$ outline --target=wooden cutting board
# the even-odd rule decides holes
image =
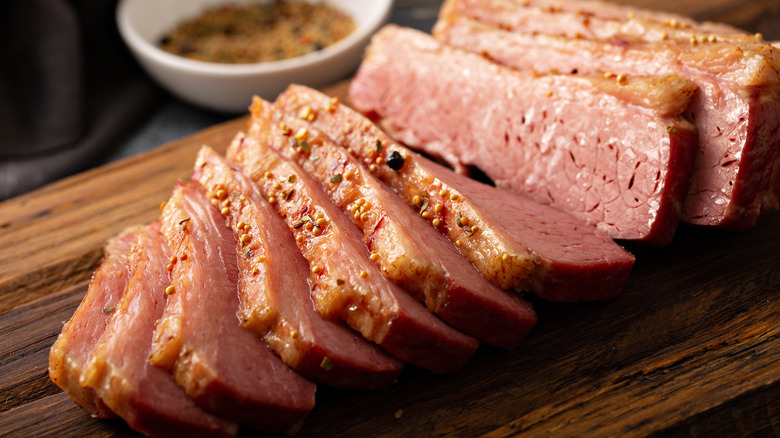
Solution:
[[[766,215],[756,228],[739,234],[682,226],[671,245],[664,249],[629,248],[638,256],[635,269],[622,297],[609,302],[567,306],[534,301],[541,322],[522,345],[511,353],[483,346],[465,368],[455,375],[436,375],[410,368],[404,372],[396,385],[384,392],[345,391],[319,387],[316,407],[306,421],[300,436],[378,436],[485,435],[499,437],[523,433],[529,436],[624,436],[661,434],[665,436],[780,436],[780,212]],[[187,179],[198,148],[206,143],[221,151],[246,122],[244,118],[221,124],[148,153],[73,176],[26,195],[0,203],[0,436],[95,436],[134,435],[121,421],[93,420],[47,379],[47,353],[62,325],[74,312],[101,257],[101,247],[107,238],[129,225],[154,221],[177,179]],[[719,0],[704,3],[691,1],[655,2],[656,7],[688,13],[703,19],[721,19],[780,39],[780,5],[777,1]],[[343,86],[328,91],[343,96]]]

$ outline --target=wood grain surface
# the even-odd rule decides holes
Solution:
[[[390,390],[379,392],[343,391],[320,386],[315,407],[299,436],[536,436],[780,436],[780,212],[766,215],[755,229],[737,234],[683,226],[669,247],[657,250],[630,246],[638,261],[623,296],[610,302],[578,305],[563,305],[534,301],[541,322],[518,349],[508,352],[483,346],[464,369],[455,375],[437,375],[409,368]],[[47,374],[48,349],[84,294],[90,277],[100,260],[104,240],[129,225],[149,222],[159,217],[159,204],[167,199],[176,180],[188,178],[198,148],[205,143],[221,152],[247,121],[243,117],[165,145],[149,153],[88,171],[0,204],[0,436],[135,436],[121,421],[94,420],[49,381]],[[780,40],[780,2],[774,0],[649,1],[638,0],[622,2],[685,13],[700,19],[726,21]],[[343,96],[344,85],[328,90]]]

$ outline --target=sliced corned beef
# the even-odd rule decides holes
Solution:
[[[167,202],[161,217],[162,232],[172,250],[172,282],[165,292],[168,296],[164,313],[156,328],[150,362],[171,371],[176,381],[200,407],[226,420],[269,432],[293,432],[299,428],[305,415],[313,408],[315,386],[294,372],[275,355],[268,348],[256,335],[240,327],[236,314],[239,308],[237,288],[238,272],[235,238],[218,211],[211,206],[203,193],[191,186],[178,185]]]
[[[338,321],[324,319],[314,310],[308,278],[310,267],[298,249],[292,234],[282,219],[262,196],[253,182],[211,149],[204,146],[197,157],[193,177],[206,191],[211,203],[218,209],[227,209],[224,216],[238,243],[240,319],[243,326],[257,333],[282,360],[303,376],[317,382],[339,387],[362,389],[384,389],[394,382],[402,369],[403,364]]]
[[[780,51],[754,36],[738,34],[707,34],[698,29],[658,24],[652,29],[664,38],[653,37],[637,26],[638,21],[597,23],[593,19],[581,24],[594,32],[590,39],[567,32],[583,16],[531,9],[538,16],[558,24],[540,32],[536,24],[540,20],[518,20],[530,10],[508,6],[499,0],[475,4],[468,0],[450,2],[450,7],[444,9],[434,31],[437,38],[448,44],[484,55],[502,64],[517,68],[544,71],[577,72],[583,74],[606,72],[629,74],[679,74],[691,80],[699,89],[687,114],[699,130],[699,145],[692,182],[683,209],[683,219],[695,224],[744,229],[754,225],[762,209],[777,205],[776,183],[771,183],[773,167],[778,168],[780,141],[780,84],[778,73],[780,66]],[[608,35],[595,34],[596,30],[612,27],[625,24],[625,29],[607,31]]]
[[[377,118],[396,139],[442,158],[457,168],[478,167],[503,189],[532,196],[537,201],[564,209],[609,233],[613,238],[641,241],[657,246],[670,242],[679,219],[680,204],[688,189],[696,140],[695,130],[679,113],[696,89],[690,82],[678,76],[617,79],[594,75],[544,75],[502,67],[474,54],[445,46],[424,33],[389,25],[375,35],[348,93],[352,104],[361,111]]]
[[[234,436],[239,426],[221,421],[198,408],[167,372],[151,365],[147,360],[151,347],[155,321],[162,316],[166,301],[164,290],[171,282],[166,266],[169,262],[171,251],[159,230],[159,223],[155,223],[138,231],[135,242],[130,251],[127,264],[130,274],[128,282],[120,301],[106,310],[112,317],[90,356],[81,379],[83,385],[94,390],[112,411],[127,421],[132,428],[146,435],[164,437],[175,435],[198,436]]]
[[[484,276],[503,289],[529,290],[546,299],[561,301],[581,301],[613,298],[619,294],[629,275],[634,258],[603,233],[558,210],[463,177],[416,154],[396,143],[366,118],[328,96],[306,87],[293,85],[278,97],[275,106],[295,114],[308,107],[317,114],[310,124],[320,130],[357,158],[367,167],[376,163],[376,142],[381,141],[385,158],[395,152],[403,158],[403,165],[398,169],[385,165],[376,166],[374,175],[390,187],[417,211],[428,212],[428,220],[439,219],[438,230],[449,237]],[[414,202],[414,196],[421,198],[419,205]]]
[[[300,250],[311,266],[312,297],[318,312],[326,318],[341,318],[366,338],[378,344],[401,360],[434,372],[455,372],[466,363],[478,346],[478,341],[455,330],[434,316],[412,297],[386,279],[376,263],[371,258],[359,228],[339,210],[311,177],[297,164],[288,160],[253,136],[239,135],[228,149],[227,157],[241,166],[242,170],[257,183],[261,191],[284,218],[289,228],[294,234]],[[303,149],[302,139],[291,137],[289,141],[301,141],[298,147]]]
[[[308,119],[315,119],[318,114],[309,108],[287,115],[257,97],[251,107],[252,118],[249,133],[300,165],[320,186],[330,198],[363,232],[363,239],[376,262],[386,277],[425,303],[429,309],[455,328],[488,343],[509,349],[516,347],[536,322],[535,314],[528,304],[518,296],[505,293],[484,278],[431,223],[407,207],[400,198],[371,174],[360,162],[311,125]],[[374,167],[395,165],[385,152],[382,144],[373,140],[376,151]],[[296,133],[306,131],[307,151],[288,141]]]
[[[74,401],[95,416],[103,418],[110,418],[116,415],[107,407],[91,388],[84,387],[79,381],[90,354],[113,315],[109,310],[118,304],[127,283],[129,274],[126,264],[128,252],[140,227],[130,227],[109,240],[104,247],[104,257],[99,268],[94,272],[86,294],[71,319],[66,323],[50,351],[49,362],[49,373],[51,380],[67,393]]]

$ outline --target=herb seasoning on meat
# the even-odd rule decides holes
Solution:
[[[197,18],[183,23],[162,39],[160,45],[162,49],[173,54],[200,61],[237,64],[267,62],[295,57],[320,50],[344,38],[355,30],[355,23],[348,15],[324,2],[317,3],[276,1],[270,4],[230,5],[208,10]]]

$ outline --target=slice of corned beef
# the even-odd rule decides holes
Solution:
[[[318,113],[306,108],[296,113],[286,114],[257,97],[250,108],[252,116],[249,133],[300,165],[320,186],[330,198],[363,232],[363,239],[384,276],[425,303],[429,309],[458,330],[491,344],[509,349],[516,347],[536,323],[536,317],[531,307],[518,296],[507,294],[485,279],[430,222],[407,207],[399,197],[372,175],[370,169],[364,168],[357,159],[312,126],[307,119],[317,118]],[[387,163],[382,144],[375,141],[376,157],[374,167],[394,165],[392,159]],[[289,139],[304,131],[307,150],[302,150],[299,143],[291,144]],[[317,226],[307,222],[306,227]]]
[[[478,346],[478,341],[455,330],[430,313],[416,300],[386,279],[376,263],[371,258],[359,228],[339,210],[311,177],[297,164],[288,160],[253,136],[238,135],[228,149],[227,158],[240,165],[245,174],[257,183],[261,191],[282,216],[295,236],[298,247],[311,266],[312,297],[318,312],[326,318],[340,318],[366,338],[376,343],[403,361],[434,372],[456,372],[467,362]],[[305,148],[301,142],[298,147]]]
[[[723,23],[713,22],[698,22],[686,16],[663,11],[655,11],[607,1],[594,0],[511,0],[515,4],[521,6],[565,13],[575,13],[579,15],[590,16],[602,19],[623,20],[630,20],[635,18],[667,24],[671,27],[684,28],[690,28],[727,35],[742,33],[740,29]]]
[[[418,212],[428,213],[428,220],[439,219],[438,231],[449,237],[482,274],[500,288],[532,291],[546,299],[560,301],[582,301],[613,298],[618,295],[627,280],[634,261],[634,257],[612,241],[607,235],[561,211],[463,177],[416,154],[396,143],[365,117],[328,96],[306,87],[293,85],[278,97],[275,106],[288,112],[297,113],[308,107],[316,114],[310,124],[325,133],[367,167],[377,162],[376,141],[384,145],[380,154],[385,160],[395,152],[403,158],[403,164],[398,170],[386,165],[377,165],[373,174],[395,191],[404,201]],[[419,203],[414,202],[415,195],[421,199]]]
[[[691,80],[699,89],[687,114],[699,131],[699,145],[692,182],[683,208],[684,220],[695,224],[744,229],[754,225],[762,209],[777,205],[777,197],[772,180],[773,167],[778,169],[780,157],[780,82],[778,78],[780,51],[754,36],[710,34],[698,30],[655,24],[657,34],[668,33],[666,38],[653,40],[645,30],[631,26],[607,36],[597,35],[588,39],[573,37],[562,31],[583,18],[570,14],[536,11],[548,21],[562,21],[539,35],[535,24],[515,19],[527,9],[505,8],[502,13],[484,13],[486,8],[465,0],[463,7],[443,9],[434,31],[437,38],[445,43],[484,55],[501,64],[517,68],[590,74],[604,72],[623,74],[679,74]],[[607,21],[601,24],[591,20],[586,23],[589,29],[602,29],[617,22]]]
[[[161,221],[162,232],[172,250],[172,282],[165,292],[168,296],[164,313],[157,326],[149,360],[155,365],[171,371],[176,381],[201,408],[226,420],[269,432],[293,432],[299,428],[305,415],[313,408],[315,386],[298,375],[272,353],[256,335],[240,327],[236,314],[239,308],[237,288],[238,272],[235,238],[218,211],[211,206],[205,195],[191,186],[178,185],[163,210]]]
[[[309,264],[302,256],[291,233],[282,219],[262,196],[253,182],[211,149],[204,146],[198,155],[193,177],[206,191],[211,203],[225,213],[225,220],[238,241],[239,289],[240,304],[239,317],[244,327],[257,333],[282,360],[303,376],[317,382],[339,387],[362,389],[383,389],[392,384],[400,374],[403,364],[338,321],[324,319],[314,310],[309,283]]]
[[[663,245],[670,241],[678,224],[681,201],[687,192],[696,141],[695,129],[679,114],[695,91],[694,85],[679,76],[608,78],[598,75],[543,75],[502,67],[474,54],[445,46],[424,33],[389,25],[375,35],[349,91],[349,98],[357,109],[378,119],[397,140],[442,158],[460,170],[476,165],[502,189],[528,195],[540,202],[564,209],[607,232],[614,238]]]
[[[64,325],[62,331],[50,350],[49,363],[49,375],[52,381],[67,393],[75,402],[95,416],[102,418],[110,418],[115,416],[92,389],[82,386],[79,381],[90,354],[100,338],[113,314],[110,310],[117,305],[124,291],[129,274],[126,264],[128,252],[140,227],[130,227],[109,240],[104,248],[104,257],[100,266],[93,275],[87,292],[71,319]]]
[[[171,281],[166,266],[169,262],[171,252],[164,238],[159,231],[159,223],[155,223],[140,230],[130,251],[127,264],[130,273],[128,282],[121,300],[105,312],[113,315],[91,355],[80,380],[83,385],[94,390],[112,411],[127,421],[132,428],[147,435],[163,437],[175,435],[198,436],[234,436],[239,426],[221,421],[198,408],[192,399],[188,397],[167,372],[151,365],[147,360],[151,347],[155,321],[162,316],[166,301],[164,291]]]
[[[440,17],[455,14],[467,15],[489,23],[499,24],[506,28],[523,28],[530,33],[560,35],[575,38],[591,38],[618,41],[626,35],[634,35],[648,41],[663,41],[680,40],[689,43],[692,36],[700,38],[705,34],[716,34],[719,38],[731,41],[750,42],[760,41],[760,36],[747,34],[741,30],[725,24],[708,22],[701,23],[681,15],[664,12],[646,10],[607,2],[572,0],[535,0],[531,1],[517,0],[446,0],[441,8]]]

